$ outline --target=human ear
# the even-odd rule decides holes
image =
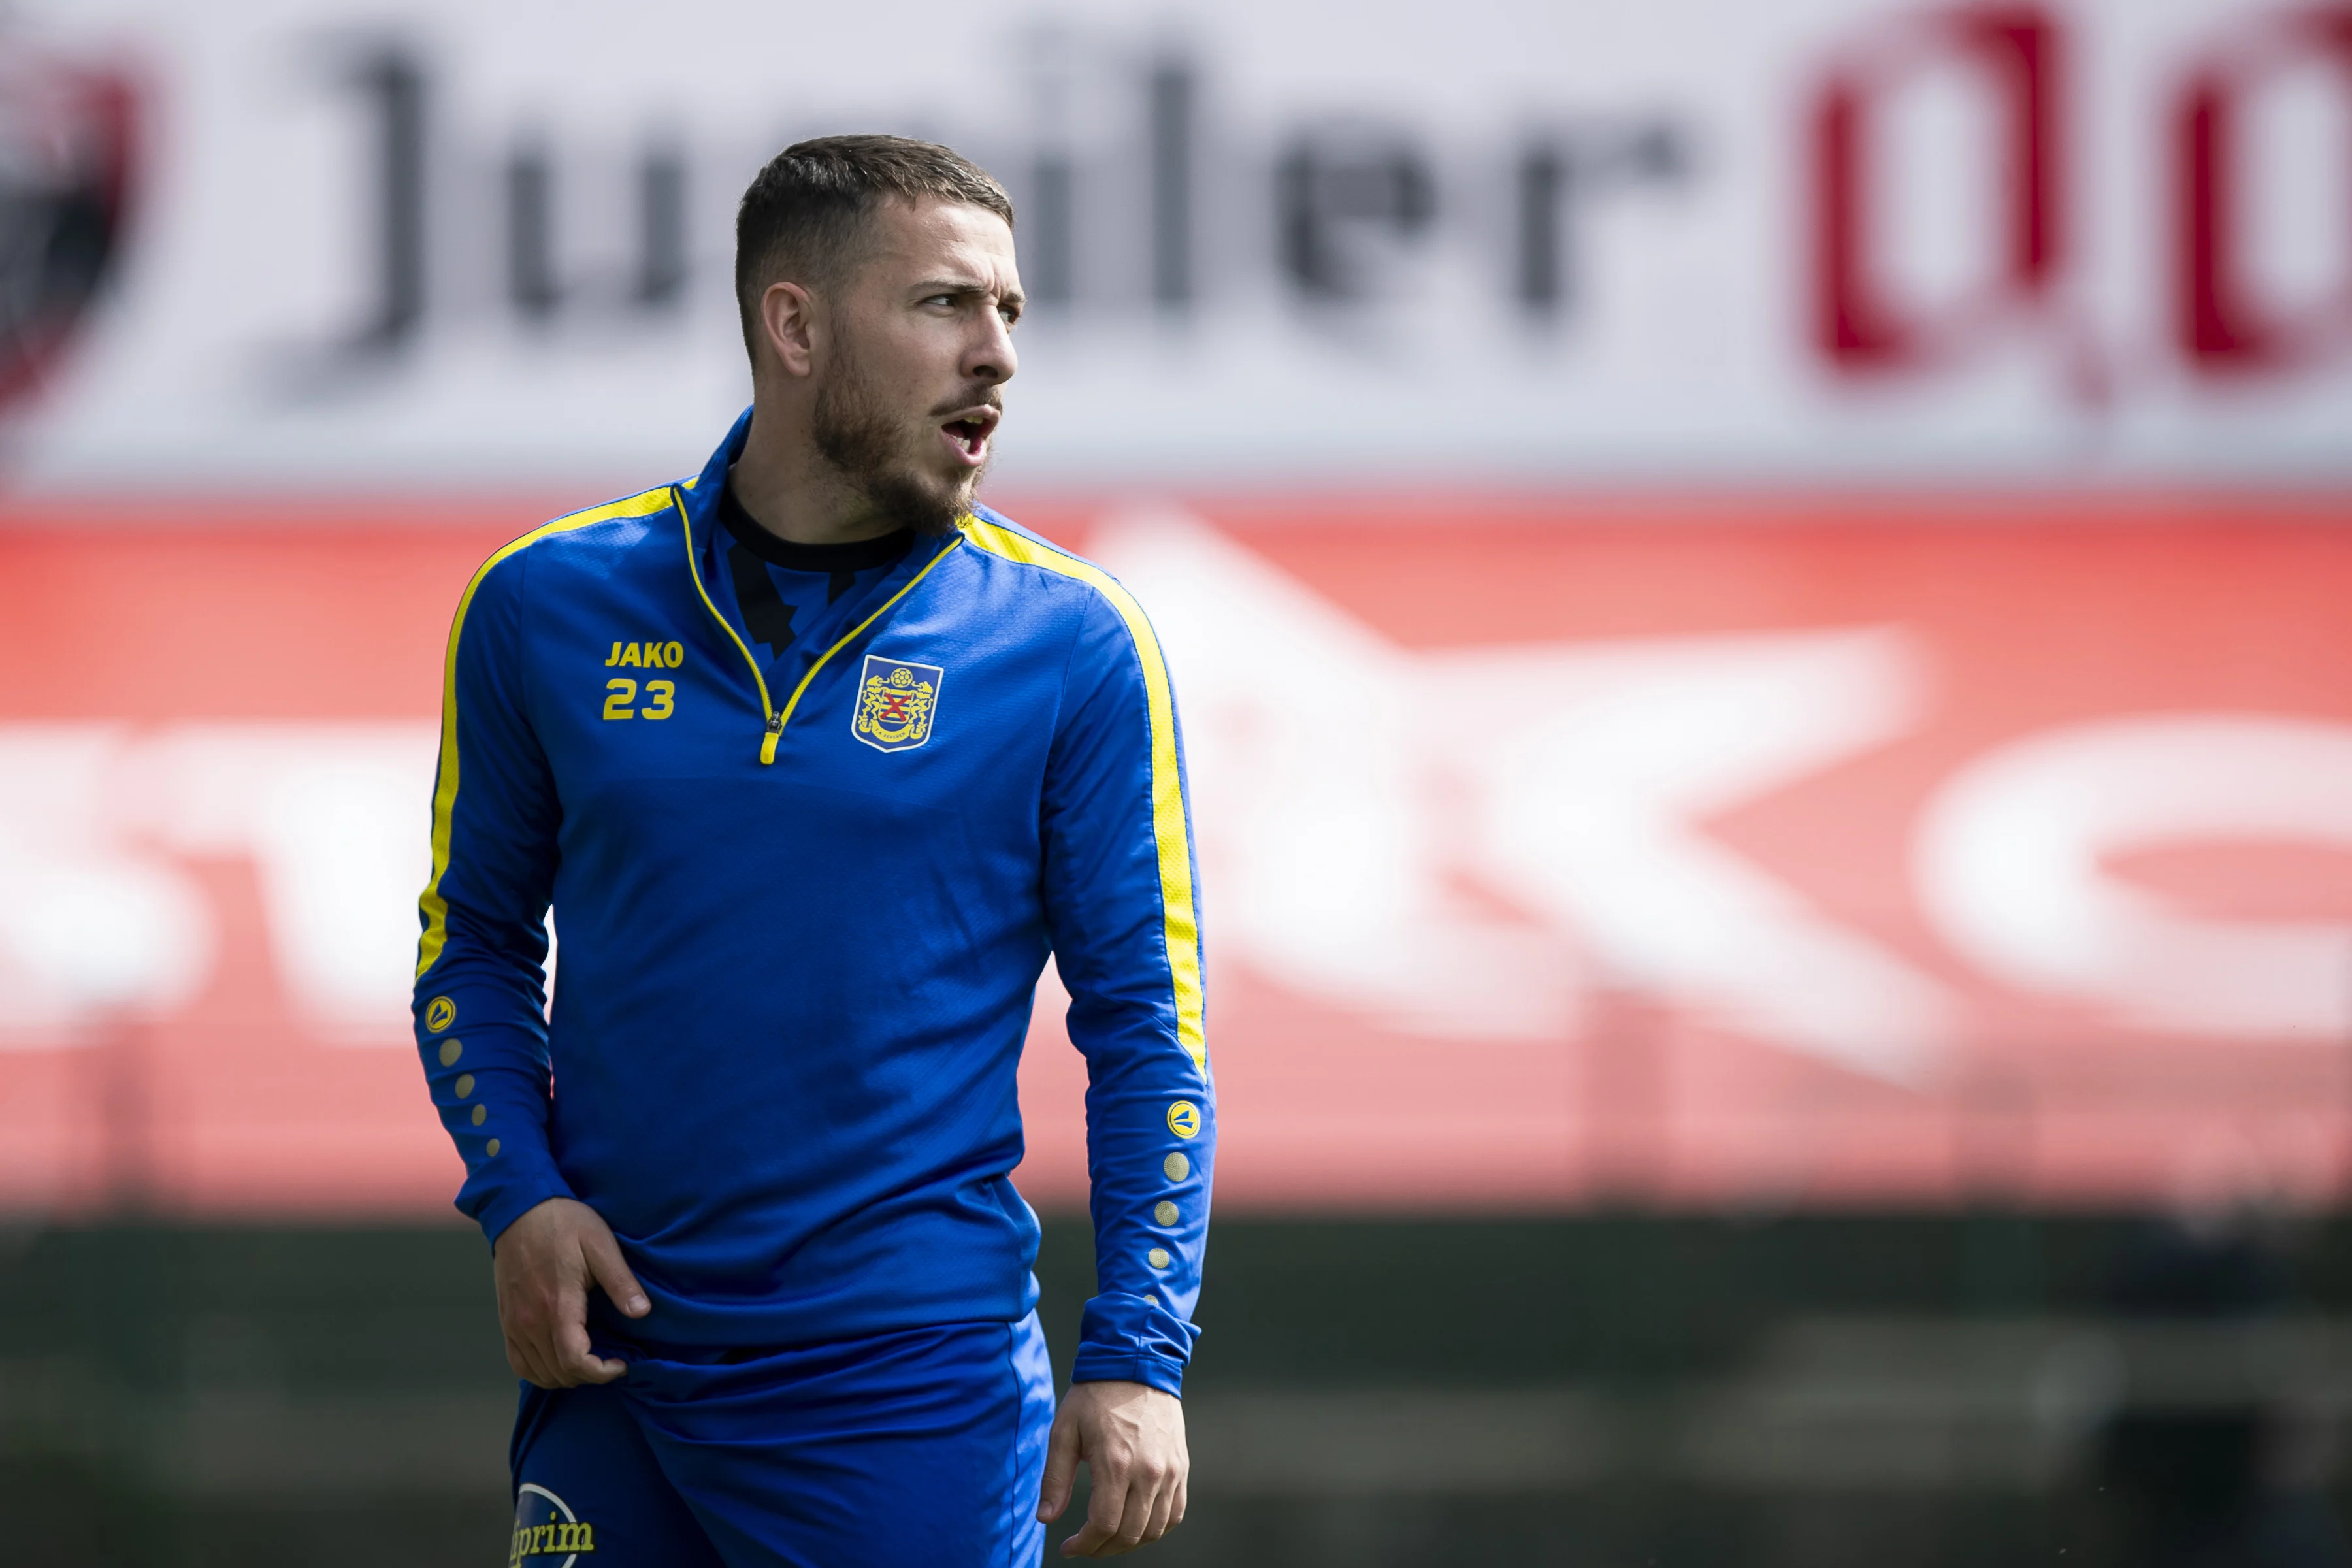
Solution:
[[[780,280],[768,286],[761,297],[761,316],[768,343],[787,375],[806,377],[814,367],[821,329],[817,321],[814,301],[806,289],[797,283]]]

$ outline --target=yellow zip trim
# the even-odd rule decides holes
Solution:
[[[964,542],[961,537],[950,542],[919,571],[895,595],[836,642],[814,661],[795,688],[783,710],[772,728],[779,735],[814,677],[830,658],[856,637],[884,614],[913,590],[925,575]],[[763,752],[763,762],[772,756],[772,738]]]
[[[454,616],[446,652],[438,774],[433,806],[431,876],[419,901],[426,921],[420,941],[416,974],[420,979],[438,959],[446,941],[447,905],[439,889],[448,865],[459,776],[457,673],[460,638],[472,599],[487,574],[506,559],[545,537],[610,521],[646,516],[665,507],[672,492],[667,486],[625,500],[554,520],[512,541],[495,552],[473,574],[461,595]]]
[[[691,531],[691,519],[684,508],[682,494],[674,489],[670,493],[680,517],[692,581],[709,613],[739,649],[753,675],[761,703],[766,731],[761,744],[761,758],[762,764],[772,763],[782,725],[776,713],[760,665],[712,601],[699,575],[697,553]]]
[[[1104,596],[1122,618],[1136,647],[1144,677],[1151,756],[1150,802],[1163,909],[1163,934],[1177,1015],[1179,1041],[1198,1068],[1205,1073],[1204,991],[1199,959],[1198,929],[1186,817],[1177,748],[1172,688],[1157,638],[1139,603],[1113,578],[1092,564],[1002,527],[968,516],[961,525],[976,548],[1084,582]]]
[[[677,497],[678,511],[685,525],[690,569],[698,590],[709,612],[741,651],[758,683],[766,727],[761,748],[761,764],[772,764],[783,729],[813,679],[824,664],[907,595],[946,556],[963,542],[961,537],[951,542],[906,584],[901,589],[820,655],[800,679],[781,712],[775,710],[757,661],[718,609],[702,585],[691,537],[691,525],[681,499]]]

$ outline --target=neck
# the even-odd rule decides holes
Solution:
[[[894,531],[897,526],[877,512],[867,499],[846,483],[815,449],[808,409],[782,409],[764,399],[757,400],[743,449],[730,475],[740,504],[762,529],[791,543],[818,545],[844,543],[879,537]]]

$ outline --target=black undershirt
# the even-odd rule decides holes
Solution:
[[[915,539],[911,529],[902,529],[877,538],[830,544],[798,543],[778,537],[761,525],[741,504],[730,479],[721,490],[719,518],[736,542],[729,552],[729,564],[747,631],[773,654],[780,654],[795,640],[793,605],[787,603],[765,567],[827,577],[825,604],[831,605],[855,586],[858,574],[893,565],[911,550]]]

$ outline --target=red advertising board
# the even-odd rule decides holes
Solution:
[[[1014,509],[1121,574],[1156,618],[1177,678],[1194,780],[1223,1130],[1219,1201],[1258,1210],[1828,1204],[2176,1202],[2252,1190],[2316,1200],[2352,1175],[2352,506],[2334,499],[1479,500],[1437,498]],[[0,1203],[19,1212],[444,1214],[458,1167],[425,1101],[403,1007],[446,621],[468,571],[531,510],[335,507],[254,510],[82,507],[0,526]],[[1023,1079],[1032,1152],[1017,1180],[1041,1207],[1083,1201],[1082,1065],[1060,1035],[1050,974]]]

